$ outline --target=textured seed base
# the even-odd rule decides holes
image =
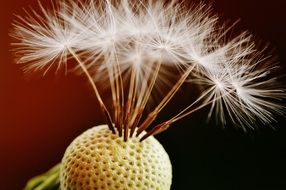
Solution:
[[[102,125],[90,129],[86,131],[74,140],[67,149],[62,160],[62,166],[60,174],[61,190],[169,190],[171,185],[172,175],[172,167],[168,156],[161,144],[153,137],[151,137],[141,143],[140,143],[138,138],[132,138],[127,141],[129,142],[124,142],[122,138],[115,135],[108,129],[107,125]]]

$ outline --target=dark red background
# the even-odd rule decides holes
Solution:
[[[102,122],[102,116],[98,110],[98,105],[84,78],[70,74],[66,76],[50,74],[43,78],[38,76],[27,78],[23,75],[20,67],[14,63],[10,45],[11,40],[7,33],[11,30],[11,23],[14,18],[13,13],[23,14],[22,8],[37,6],[37,0],[10,0],[1,2],[0,13],[0,129],[0,190],[14,190],[21,189],[29,178],[46,170],[60,161],[65,149],[72,139],[86,129]],[[204,114],[197,113],[192,116],[176,124],[169,130],[158,137],[170,155],[173,164],[174,176],[172,189],[179,190],[193,189],[198,190],[248,189],[257,190],[264,189],[275,190],[286,189],[286,147],[285,118],[278,118],[275,131],[267,127],[246,134],[230,127],[223,129],[213,123],[204,124]],[[260,0],[218,0],[212,1],[214,9],[224,18],[232,21],[241,20],[237,27],[248,29],[276,49],[276,53],[283,67],[282,73],[286,72],[286,7],[283,0],[264,1]],[[172,109],[166,112],[166,116],[172,113]]]

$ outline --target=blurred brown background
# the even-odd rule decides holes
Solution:
[[[43,78],[38,76],[25,77],[19,66],[14,64],[10,46],[11,40],[8,34],[12,27],[11,23],[14,18],[13,14],[23,14],[22,8],[37,7],[37,0],[10,0],[1,2],[0,11],[0,126],[0,190],[13,190],[22,189],[26,181],[31,177],[45,171],[60,161],[65,149],[72,139],[86,129],[102,122],[102,116],[98,108],[97,102],[84,78],[70,74],[66,76],[50,74]],[[158,137],[170,155],[173,165],[174,175],[172,189],[177,190],[221,190],[262,189],[275,190],[286,189],[286,145],[285,118],[278,118],[278,123],[274,124],[276,130],[265,127],[253,132],[246,133],[228,126],[225,130],[213,123],[204,124],[204,114],[200,112],[179,122]],[[282,73],[286,72],[286,7],[283,0],[274,0],[270,1],[262,0],[213,0],[212,3],[215,11],[219,13],[223,19],[234,21],[241,19],[238,28],[248,29],[265,42],[269,42],[276,49],[276,53],[279,57],[280,63],[283,68]],[[172,109],[168,110],[165,115],[172,114]],[[43,4],[51,2],[42,0]]]

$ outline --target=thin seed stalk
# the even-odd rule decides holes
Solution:
[[[125,113],[124,120],[124,128],[125,134],[124,132],[124,136],[126,139],[128,135],[128,131],[130,127],[130,114],[134,104],[135,100],[135,79],[136,81],[135,69],[133,66],[132,68],[130,80],[130,84],[129,87],[128,96],[125,109],[124,108]],[[132,134],[132,129],[129,136],[132,137],[131,132]]]
[[[139,110],[145,110],[144,109],[145,107],[151,94],[153,88],[156,80],[158,76],[160,70],[161,64],[161,58],[160,61],[157,63],[153,76],[151,76],[150,85],[148,86],[148,84],[147,83],[148,88],[147,86],[146,94],[145,92],[144,95],[141,100],[143,100],[139,103],[141,103],[139,106]],[[137,127],[138,124],[142,116],[143,112],[144,111],[140,111],[142,112],[139,112],[137,116],[134,118],[136,118],[135,123],[131,124],[134,126],[132,127]],[[133,135],[134,131],[134,129],[133,128],[131,136]]]
[[[196,108],[193,109],[189,111],[186,111],[196,103],[193,103],[178,114],[167,121],[164,122],[157,125],[152,129],[145,134],[140,140],[141,142],[150,136],[158,134],[164,131],[169,128],[170,125],[179,120],[201,109],[218,100],[225,96],[226,96],[233,92],[235,90],[231,90],[222,95],[217,97],[218,98],[212,99],[212,100],[201,105]],[[202,98],[201,96],[197,101],[194,101],[197,103],[199,99],[203,99]],[[206,94],[205,92],[204,94]]]
[[[123,84],[122,75],[119,63],[118,57],[117,57],[115,44],[113,42],[114,56],[116,64],[113,64],[113,66],[115,77],[116,96],[117,106],[117,117],[115,121],[115,125],[116,125],[119,130],[120,128],[120,132],[122,135],[122,127],[124,119],[124,89]],[[127,136],[125,133],[126,133],[124,128],[124,142],[125,141],[127,141]]]
[[[116,133],[115,130],[113,126],[111,117],[103,101],[95,84],[93,80],[88,71],[83,63],[80,59],[72,49],[73,48],[67,47],[68,50],[75,59],[87,77],[89,81],[100,104],[100,106],[104,114],[109,128],[114,134]]]
[[[194,66],[190,66],[188,69],[177,82],[164,98],[158,105],[148,116],[138,128],[137,132],[137,136],[138,136],[146,129],[150,126],[150,125],[156,118],[159,113],[167,104],[172,98],[179,89],[194,68]]]

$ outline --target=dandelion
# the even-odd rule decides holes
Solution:
[[[270,124],[275,120],[275,114],[284,114],[284,106],[279,102],[286,97],[283,90],[272,73],[277,67],[273,58],[263,55],[265,51],[258,50],[249,33],[244,32],[231,39],[228,35],[233,26],[227,27],[221,24],[217,15],[213,14],[210,7],[201,3],[187,10],[183,5],[175,1],[168,2],[160,1],[132,1],[122,0],[117,2],[99,0],[98,2],[90,0],[84,3],[61,1],[50,9],[46,9],[40,4],[40,12],[32,10],[26,17],[19,17],[14,23],[14,29],[11,35],[17,40],[13,44],[18,63],[27,65],[25,72],[42,70],[45,75],[54,65],[58,71],[63,65],[66,71],[69,60],[73,60],[78,64],[72,69],[79,71],[86,76],[94,91],[105,117],[111,134],[102,127],[103,132],[112,139],[103,139],[109,142],[123,137],[123,142],[119,141],[120,146],[132,146],[147,143],[149,139],[165,130],[175,122],[191,114],[204,108],[209,109],[208,120],[213,116],[224,125],[229,120],[244,129],[253,128],[257,123]],[[184,83],[190,83],[195,84],[200,92],[197,98],[177,114],[168,120],[153,126],[152,123],[171,100]],[[75,169],[68,163],[73,158],[69,150],[77,151],[72,143],[63,160],[64,167],[61,171],[62,188],[71,188],[70,183],[78,183],[87,188],[91,187],[89,183],[84,186],[80,180],[76,182],[71,171],[83,172]],[[153,93],[164,88],[169,85],[169,90],[150,112],[144,117],[144,113]],[[105,82],[111,91],[112,105],[106,106],[96,84]],[[87,143],[86,137],[96,138],[100,130],[92,129],[75,140],[80,143]],[[170,184],[152,184],[152,189],[161,188],[166,189],[170,188]],[[163,167],[170,168],[170,163],[166,153]],[[106,152],[115,149],[113,144],[108,144]],[[177,81],[170,83],[171,75],[176,75]],[[94,163],[93,167],[98,167],[98,162],[87,161],[88,165]],[[129,189],[141,189],[130,184]],[[88,156],[82,160],[93,158]],[[113,170],[106,169],[111,174]],[[159,153],[162,149],[157,147]],[[112,151],[109,156],[114,156]],[[172,180],[169,175],[167,180]]]
[[[107,121],[111,130],[115,133],[110,116],[94,83],[92,78],[80,58],[76,53],[77,47],[79,42],[84,39],[84,33],[70,23],[67,22],[59,15],[64,14],[69,10],[64,6],[57,8],[53,7],[54,9],[50,12],[45,10],[43,6],[39,3],[40,8],[42,15],[32,10],[32,14],[27,13],[27,18],[18,17],[19,19],[14,24],[15,28],[15,32],[11,34],[14,37],[19,40],[19,42],[13,43],[15,50],[19,57],[17,61],[19,63],[28,63],[28,67],[26,67],[26,71],[44,69],[44,74],[55,64],[57,63],[57,71],[64,64],[66,68],[67,59],[71,56],[78,62],[79,66],[87,76],[92,86],[96,96],[100,103],[101,108],[106,116]]]

